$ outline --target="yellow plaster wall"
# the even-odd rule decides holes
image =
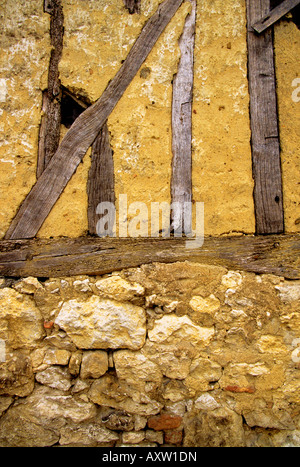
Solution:
[[[6,0],[0,2],[0,97],[0,238],[4,235],[19,206],[35,182],[39,125],[41,117],[42,92],[47,86],[47,76],[50,51],[49,40],[49,15],[43,14],[43,6],[41,0],[22,1]]]
[[[237,232],[253,233],[255,229],[254,210],[252,193],[253,189],[250,139],[249,102],[247,72],[246,13],[244,0],[200,0],[198,6],[195,52],[195,68],[193,126],[193,180],[194,200],[205,202],[205,235],[212,235]]]

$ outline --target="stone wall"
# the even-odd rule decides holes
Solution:
[[[187,262],[172,264],[151,264],[98,277],[69,277],[39,280],[29,277],[17,280],[2,278],[0,293],[0,446],[246,446],[300,446],[300,320],[299,316],[300,282],[287,280],[273,275],[259,275]]]

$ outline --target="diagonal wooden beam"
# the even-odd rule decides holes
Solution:
[[[155,14],[148,20],[120,69],[108,85],[98,101],[82,113],[75,121],[63,139],[57,151],[40,177],[25,199],[7,232],[5,238],[10,239],[31,238],[35,236],[81,161],[107,119],[138,71],[142,64],[146,59],[163,31],[184,0],[165,0],[159,6]]]
[[[279,20],[281,18],[288,13],[294,8],[300,4],[300,0],[285,0],[279,5],[268,13],[260,20],[256,22],[251,27],[259,34],[265,31],[269,27]]]

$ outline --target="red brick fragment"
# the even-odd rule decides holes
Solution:
[[[238,393],[249,393],[251,394],[255,392],[255,388],[251,387],[247,387],[231,386],[226,386],[225,389],[227,391]]]
[[[54,323],[53,321],[44,321],[44,328],[47,329],[51,329],[53,327]]]
[[[157,431],[174,429],[179,427],[182,421],[182,417],[178,416],[179,415],[166,414],[162,414],[160,415],[154,416],[149,418],[148,423],[148,427]]]

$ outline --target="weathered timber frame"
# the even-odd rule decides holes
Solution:
[[[279,133],[277,119],[276,92],[273,43],[270,26],[300,2],[295,0],[287,0],[270,12],[270,0],[246,0],[247,7],[250,108],[252,139],[253,175],[255,183],[254,196],[256,224],[256,235],[213,238],[205,238],[203,247],[188,249],[184,238],[137,239],[84,237],[78,238],[36,239],[35,236],[90,146],[92,146],[92,161],[87,188],[89,197],[88,221],[90,234],[96,234],[96,204],[101,201],[114,201],[113,160],[107,125],[107,118],[147,57],[162,32],[184,0],[164,0],[152,18],[147,22],[120,69],[96,103],[89,107],[76,119],[59,147],[54,151],[56,136],[50,136],[54,142],[51,150],[47,148],[47,135],[54,135],[56,130],[46,128],[51,122],[42,119],[40,131],[39,163],[36,184],[25,199],[6,234],[5,240],[0,241],[0,275],[18,277],[24,276],[55,277],[82,274],[97,275],[153,262],[195,261],[259,273],[271,273],[291,279],[300,279],[300,235],[280,235],[284,230],[283,206],[281,180]],[[186,20],[180,44],[182,55],[173,84],[172,120],[173,138],[173,156],[171,190],[172,201],[190,201],[192,197],[191,172],[191,122],[193,79],[193,54],[196,14],[196,0],[190,0],[193,10]],[[50,62],[56,70],[61,55],[63,19],[60,0],[44,0],[44,10],[52,15],[51,25],[57,24],[59,38],[54,34],[54,51]],[[54,128],[60,124],[61,117],[56,100],[61,98],[61,86],[56,71],[49,75],[49,88],[43,99],[43,108],[47,114],[55,113]],[[173,213],[173,223],[177,225],[185,221],[185,232],[189,231],[191,222],[190,213],[185,213],[182,209]],[[140,13],[140,0],[124,0],[124,5],[130,14]]]

